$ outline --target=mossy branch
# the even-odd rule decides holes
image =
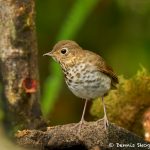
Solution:
[[[141,136],[143,135],[142,125],[143,115],[146,110],[150,107],[150,74],[146,69],[142,67],[140,71],[139,70],[135,76],[129,79],[126,79],[122,76],[118,77],[120,82],[117,90],[111,91],[109,95],[104,98],[107,106],[107,109],[108,117],[110,121],[115,123],[120,126],[125,128]],[[101,111],[104,109],[100,108],[101,104],[99,100],[96,100],[93,104],[91,108],[91,114],[98,117],[102,116],[103,112]]]
[[[27,130],[19,131],[16,135],[17,140],[18,144],[23,146],[24,147],[29,148],[33,148],[33,147],[37,150],[43,150],[62,149],[73,149],[103,150],[114,150],[118,149],[125,150],[141,150],[141,147],[138,147],[138,143],[144,144],[148,146],[148,143],[146,142],[141,138],[129,132],[122,128],[118,127],[111,123],[106,131],[104,128],[103,120],[99,120],[96,122],[85,122],[82,126],[80,133],[78,133],[78,128],[77,124],[69,124],[61,126],[48,127],[46,131],[32,130]],[[130,145],[128,146],[119,147],[118,148],[117,143],[121,145],[125,144],[129,144]],[[131,144],[135,146],[130,146]]]

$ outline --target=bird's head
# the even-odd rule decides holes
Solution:
[[[50,56],[56,61],[60,63],[66,63],[72,60],[73,59],[75,59],[76,55],[76,53],[82,49],[76,42],[69,40],[62,40],[55,44],[52,50],[53,51],[47,52],[49,53],[44,54],[44,56],[46,55]]]

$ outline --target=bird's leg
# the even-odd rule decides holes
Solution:
[[[104,112],[104,126],[106,131],[108,125],[109,125],[107,116],[106,111],[106,109],[103,97],[102,96],[102,101]]]
[[[84,117],[85,113],[88,100],[86,99],[84,106],[83,113],[82,111],[82,116],[80,122],[83,123],[84,121]]]
[[[80,122],[76,124],[73,128],[76,128],[78,125],[78,133],[80,133],[82,125],[85,121],[84,118],[85,113],[88,100],[86,99],[84,106],[83,112],[82,115]]]
[[[84,122],[85,121],[84,118],[85,113],[88,100],[86,99],[84,106],[84,109],[83,110],[81,119],[79,123],[79,132],[78,130],[79,134],[82,126],[82,125]]]

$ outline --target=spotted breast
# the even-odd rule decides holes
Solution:
[[[95,69],[94,67],[87,63],[88,64],[82,63],[81,63],[74,65],[74,66],[67,69],[65,73],[65,80],[69,88],[73,93],[75,95],[78,97],[85,99],[93,99],[104,95],[110,90],[111,86],[111,80],[108,76],[101,72]]]

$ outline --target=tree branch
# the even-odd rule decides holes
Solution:
[[[69,124],[60,126],[48,127],[46,131],[32,130],[27,130],[19,131],[16,135],[18,144],[29,148],[33,147],[36,149],[43,150],[54,149],[73,148],[86,149],[105,150],[107,149],[116,150],[117,148],[123,150],[131,150],[135,149],[137,150],[141,150],[141,147],[138,147],[137,143],[145,144],[149,144],[146,142],[141,138],[128,131],[113,124],[110,124],[107,130],[105,132],[103,124],[103,120],[99,120],[95,122],[85,122],[82,127],[80,134],[78,133],[77,133],[79,125],[78,127],[76,124]],[[122,144],[130,144],[130,146],[122,147],[117,147],[117,143]],[[133,148],[133,144],[135,145]]]

